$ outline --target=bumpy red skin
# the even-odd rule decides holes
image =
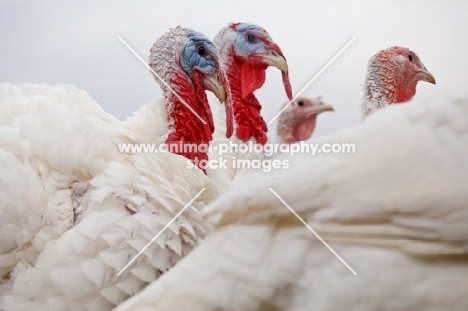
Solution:
[[[203,160],[208,160],[208,150],[199,150],[195,152],[184,152],[183,145],[188,143],[203,144],[207,146],[211,142],[214,129],[214,125],[213,118],[206,94],[205,90],[202,86],[202,74],[195,71],[191,82],[185,73],[175,72],[172,81],[176,91],[184,100],[206,123],[205,124],[192,112],[188,108],[178,97],[172,94],[170,100],[173,104],[172,109],[168,109],[168,121],[172,120],[169,126],[171,132],[168,136],[166,142],[168,146],[176,144],[178,146],[175,153],[183,156],[198,164],[198,167],[206,173],[199,162]]]
[[[263,62],[261,57],[255,55],[251,56],[246,60],[236,55],[233,46],[230,52],[230,58],[232,61],[228,66],[226,73],[229,81],[232,94],[234,118],[237,124],[236,133],[236,137],[245,142],[253,138],[259,144],[264,145],[267,141],[267,135],[268,127],[260,113],[262,107],[258,100],[254,95],[254,91],[262,87],[265,81],[267,65]],[[285,90],[288,99],[292,100],[292,93],[288,73],[282,73]],[[273,49],[280,55],[284,57],[280,49],[275,43],[264,41],[266,46]]]
[[[390,58],[400,54],[406,58],[407,54],[411,53],[413,58],[413,63],[419,64],[420,61],[417,55],[406,48],[398,47],[392,47],[377,54],[377,58],[380,63],[381,69],[379,72],[380,84],[382,88],[382,91],[390,104],[397,104],[409,101],[415,94],[418,80],[415,78],[418,73],[415,69],[415,67],[405,63],[401,65],[403,69],[396,66]]]

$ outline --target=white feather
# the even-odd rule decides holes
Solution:
[[[319,143],[356,143],[356,154],[322,154],[314,157],[304,156],[291,159],[292,169],[253,176],[212,203],[203,213],[218,227],[202,244],[168,273],[134,297],[123,303],[115,311],[140,310],[353,310],[464,310],[468,304],[468,212],[467,208],[468,196],[468,100],[438,100],[390,107],[370,117],[362,124],[315,141]],[[304,220],[356,271],[356,276],[318,240],[269,189],[273,189]]]
[[[172,266],[190,251],[211,229],[199,212],[220,193],[217,187],[199,168],[187,169],[188,160],[182,156],[166,153],[127,153],[120,151],[121,144],[165,144],[168,132],[175,129],[175,118],[168,119],[167,109],[172,109],[176,104],[171,102],[173,78],[178,70],[177,80],[191,78],[186,66],[199,66],[198,62],[188,64],[181,55],[194,31],[177,26],[164,34],[153,44],[148,63],[166,83],[160,83],[165,98],[149,102],[124,123],[103,111],[87,93],[72,86],[65,85],[51,86],[43,84],[0,84],[0,158],[2,162],[0,166],[0,193],[0,233],[5,240],[0,247],[0,310],[107,310],[134,294]],[[200,69],[200,75],[216,77],[222,74],[216,55],[210,54],[209,68]],[[197,81],[187,81],[185,94],[196,94],[187,89]],[[133,264],[123,269],[133,258]]]
[[[25,84],[14,85],[0,83],[0,132],[1,152],[0,233],[2,237],[0,248],[0,275],[8,280],[0,289],[0,310],[52,310],[56,305],[58,309],[89,310],[117,304],[129,297],[171,267],[194,247],[210,228],[199,214],[201,209],[218,195],[218,187],[198,169],[187,170],[187,159],[173,154],[122,154],[116,146],[120,143],[163,143],[167,135],[167,124],[164,106],[161,101],[153,101],[144,106],[128,121],[121,122],[106,113],[83,91],[67,85],[54,86]],[[117,278],[117,274],[202,188],[206,189],[127,270]],[[147,271],[132,270],[140,264],[145,265]]]

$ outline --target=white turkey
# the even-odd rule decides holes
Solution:
[[[363,119],[375,112],[388,106],[394,104],[404,103],[412,99],[416,92],[416,86],[419,81],[425,81],[436,85],[435,78],[426,68],[416,53],[405,47],[394,46],[390,48],[382,50],[375,54],[368,62],[368,69],[364,85],[364,99],[361,108]]]
[[[263,86],[266,76],[266,69],[271,65],[281,70],[284,88],[288,99],[292,99],[292,93],[289,79],[287,62],[280,48],[272,39],[266,30],[257,25],[248,23],[232,23],[220,30],[220,31],[213,41],[219,49],[221,64],[226,73],[232,94],[234,119],[234,136],[230,139],[226,139],[226,127],[225,114],[215,112],[215,120],[216,128],[213,141],[213,151],[209,156],[214,159],[220,156],[223,160],[227,161],[227,168],[220,169],[231,180],[237,181],[243,178],[250,170],[236,169],[233,162],[237,160],[262,160],[262,154],[254,153],[242,153],[234,149],[227,152],[219,153],[223,145],[249,143],[264,145],[267,141],[267,125],[260,113],[262,106],[253,92]]]
[[[352,154],[325,154],[296,158],[292,169],[252,176],[210,205],[204,213],[217,227],[194,251],[155,283],[121,305],[114,311],[219,310],[340,310],[363,311],[388,310],[398,311],[415,310],[465,310],[468,305],[468,190],[468,100],[441,100],[391,106],[359,125],[320,139],[316,143],[354,143],[357,151]],[[352,273],[298,218],[307,223],[357,274]]]
[[[206,144],[211,141],[214,128],[205,90],[211,90],[223,101],[227,95],[228,123],[230,123],[230,96],[224,73],[219,66],[217,48],[203,34],[189,29],[178,27],[170,30],[157,40],[151,50],[150,65],[166,84],[158,80],[163,91],[164,99],[148,103],[126,122],[121,122],[106,113],[84,92],[72,86],[22,85],[0,84],[0,118],[1,172],[2,180],[0,233],[2,237],[0,267],[5,283],[0,290],[0,309],[4,311],[37,310],[109,310],[153,281],[185,255],[204,237],[209,227],[199,214],[201,209],[218,195],[217,185],[198,168],[187,169],[187,159],[207,159],[207,151],[177,152],[183,156],[171,153],[136,153],[120,151],[117,145],[147,143],[177,145],[187,143]],[[190,202],[186,209],[126,270],[120,270]],[[204,120],[204,124],[185,104]],[[177,91],[176,96],[166,85]],[[233,129],[228,125],[227,135]]]

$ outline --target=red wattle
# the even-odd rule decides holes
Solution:
[[[240,77],[242,93],[242,98],[245,98],[254,93],[258,89],[262,87],[265,82],[266,78],[266,72],[267,66],[253,66],[242,62],[241,67],[241,77]]]
[[[299,124],[295,124],[293,127],[292,132],[293,138],[294,136],[295,141],[304,141],[310,138],[315,128],[316,124],[316,116],[318,115],[315,115],[304,121]]]
[[[230,82],[233,104],[234,117],[237,123],[236,134],[237,138],[245,142],[253,138],[260,144],[265,144],[267,140],[266,132],[268,128],[260,113],[261,107],[253,92],[262,86],[265,80],[265,71],[266,67],[249,66],[239,61],[233,61],[230,65],[226,73]]]
[[[395,94],[396,102],[394,103],[403,103],[408,101],[412,99],[414,96],[416,92],[416,84],[405,84],[407,85],[402,85],[395,87]]]
[[[184,99],[185,103],[180,100],[177,96],[171,93],[170,100],[172,103],[172,109],[168,109],[168,117],[169,127],[171,131],[166,140],[166,143],[170,149],[172,144],[178,147],[174,153],[181,155],[193,161],[206,173],[199,162],[203,160],[208,161],[208,148],[197,150],[184,149],[184,144],[206,144],[206,147],[211,142],[214,129],[213,117],[209,105],[205,91],[201,86],[201,76],[195,71],[192,79],[194,84],[191,83],[185,73],[176,72],[172,81],[175,90],[180,97]],[[198,118],[186,105],[190,106],[199,116]],[[200,118],[205,121],[205,125]]]

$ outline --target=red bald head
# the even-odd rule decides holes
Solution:
[[[311,136],[316,126],[316,119],[319,114],[326,111],[334,111],[333,107],[322,100],[321,97],[313,98],[299,97],[282,112],[278,120],[277,134],[280,138],[281,142],[290,144],[295,142],[308,140]]]
[[[416,86],[419,81],[425,81],[435,84],[436,82],[434,77],[426,68],[416,53],[404,47],[396,46],[379,52],[371,59],[369,66],[369,70],[377,71],[377,75],[380,81],[380,86],[389,103],[400,103],[408,101],[416,94]]]
[[[259,26],[247,23],[233,23],[221,30],[214,40],[220,52],[220,57],[229,80],[233,98],[233,103],[234,117],[237,124],[236,133],[237,138],[246,141],[253,138],[258,143],[262,144],[266,143],[267,139],[266,133],[268,128],[260,113],[262,106],[253,93],[264,85],[267,66],[274,66],[281,70],[285,91],[288,98],[292,100],[292,92],[289,80],[287,63],[282,51],[265,30]]]
[[[208,150],[181,147],[186,144],[203,146],[207,146],[212,139],[212,134],[214,130],[214,124],[212,115],[205,91],[210,90],[219,98],[221,102],[226,101],[227,136],[233,133],[231,103],[231,95],[225,74],[220,65],[218,51],[214,44],[205,35],[187,28],[177,27],[169,30],[156,41],[151,49],[149,64],[153,71],[156,80],[160,85],[163,91],[167,112],[169,132],[166,143],[174,152],[194,161],[208,160]]]
[[[418,81],[424,81],[435,84],[435,78],[426,68],[416,53],[407,48],[395,46],[378,52],[369,60],[367,73],[364,86],[364,100],[361,108],[364,118],[373,113],[391,104],[395,104],[407,102],[415,95]]]

